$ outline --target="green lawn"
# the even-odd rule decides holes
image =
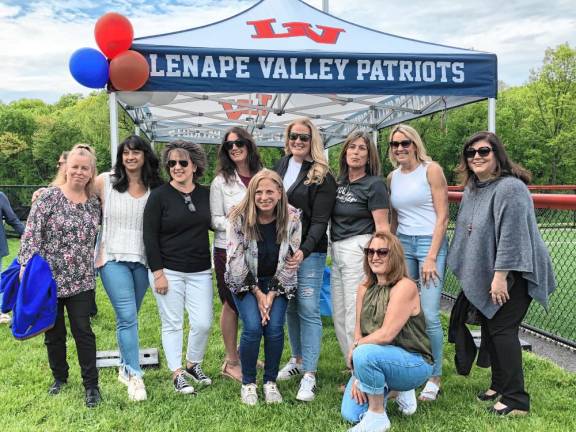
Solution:
[[[313,403],[305,404],[295,401],[298,381],[281,382],[279,386],[286,403],[276,406],[245,407],[239,402],[239,385],[218,376],[224,353],[216,319],[204,365],[206,372],[214,378],[214,385],[203,390],[195,397],[178,395],[174,391],[162,356],[160,369],[147,369],[145,379],[150,399],[142,403],[132,403],[127,400],[125,387],[118,383],[116,369],[101,370],[101,386],[104,402],[98,409],[88,410],[83,406],[83,394],[73,339],[69,337],[69,360],[71,367],[69,383],[61,395],[50,397],[46,393],[51,377],[41,336],[25,342],[14,341],[7,327],[0,326],[0,426],[6,431],[201,431],[344,431],[348,427],[340,418],[338,385],[346,380],[341,372],[344,366],[330,321],[325,319],[324,340],[319,368],[319,395]],[[485,405],[475,401],[475,394],[489,384],[487,370],[475,368],[470,378],[455,375],[453,364],[453,347],[447,346],[444,363],[444,392],[437,403],[421,405],[414,416],[405,418],[390,403],[389,414],[395,431],[576,431],[574,391],[576,387],[576,375],[565,372],[551,363],[531,354],[524,355],[527,387],[532,396],[532,412],[527,418],[507,419],[495,418],[485,412]],[[115,349],[114,317],[105,293],[99,284],[97,296],[100,311],[94,325],[99,350]],[[159,321],[153,295],[147,294],[141,313],[141,347],[161,347]],[[10,241],[10,247],[13,255],[18,241]],[[5,257],[4,266],[8,265],[10,259]],[[286,344],[285,357],[289,354]]]

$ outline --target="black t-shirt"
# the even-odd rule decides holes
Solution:
[[[367,234],[372,234],[375,229],[373,217],[371,211],[379,209],[389,209],[389,204],[388,193],[386,185],[382,177],[376,176],[365,176],[351,183],[347,180],[339,182],[337,190],[336,199],[332,214],[331,225],[331,237],[332,241],[339,241],[356,235]]]
[[[146,205],[144,212],[144,240],[148,265],[152,271],[164,268],[181,272],[190,273],[198,272],[210,269],[211,264],[208,232],[210,228],[211,218],[209,200],[209,189],[197,184],[190,196],[196,211],[190,211],[183,195],[167,182],[152,191]]]
[[[272,277],[276,272],[278,262],[280,245],[276,243],[276,238],[277,234],[276,227],[276,221],[266,224],[258,224],[257,226],[262,240],[257,242],[258,250],[258,277]]]

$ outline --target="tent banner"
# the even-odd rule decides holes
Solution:
[[[144,55],[150,66],[150,76],[142,91],[217,92],[325,93],[354,94],[404,94],[497,97],[497,60],[494,54],[435,54],[409,55],[316,53],[312,52],[288,52],[199,49],[134,44],[132,48]]]

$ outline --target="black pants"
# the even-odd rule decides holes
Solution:
[[[78,359],[85,389],[98,386],[98,371],[96,365],[96,339],[91,327],[89,314],[93,301],[93,292],[89,290],[67,298],[58,298],[58,306],[56,322],[54,327],[45,333],[45,344],[47,348],[50,367],[54,378],[63,381],[67,381],[69,368],[66,356],[66,337],[67,333],[64,315],[64,307],[66,307],[72,334],[76,344]]]
[[[490,355],[492,377],[491,388],[502,395],[501,402],[508,407],[528,411],[530,407],[530,398],[524,387],[524,379],[522,363],[522,350],[518,335],[519,327],[526,314],[532,299],[528,294],[526,281],[517,273],[513,273],[508,276],[508,290],[510,298],[498,311],[491,320],[482,315],[482,337],[485,341]]]

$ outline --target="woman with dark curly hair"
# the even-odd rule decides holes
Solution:
[[[208,232],[211,221],[208,188],[196,183],[206,168],[206,156],[200,145],[183,141],[175,141],[166,145],[162,159],[171,181],[152,191],[144,211],[144,241],[149,269],[150,283],[154,290],[162,325],[162,342],[168,366],[171,371],[175,391],[184,394],[194,393],[194,388],[187,382],[186,374],[198,383],[209,385],[211,381],[202,370],[201,365],[206,349],[212,320],[212,279]],[[185,368],[182,367],[182,352],[184,317],[184,308],[187,312],[190,324]]]

